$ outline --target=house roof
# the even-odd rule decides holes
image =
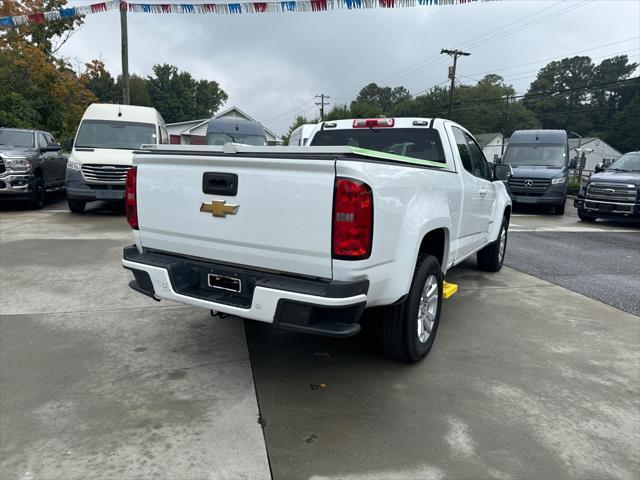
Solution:
[[[206,118],[204,119],[194,120],[169,124],[166,124],[169,126],[184,125],[186,126],[185,130],[181,131],[181,135],[189,135],[191,131],[196,129],[211,119]],[[257,121],[236,106],[233,106],[225,110],[214,115],[212,118],[220,118],[228,115],[233,112],[236,112],[239,116],[251,121]],[[274,132],[263,125],[263,128],[266,133],[276,139],[276,141],[282,141],[281,137]]]
[[[482,148],[488,144],[497,137],[501,135],[501,134],[497,132],[495,133],[491,133],[479,134],[475,136],[476,139]]]

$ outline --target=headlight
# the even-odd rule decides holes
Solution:
[[[560,178],[555,178],[551,180],[551,184],[561,184],[565,183],[566,179],[566,177],[558,177]]]
[[[68,162],[67,160],[67,169],[71,170],[75,170],[79,171],[81,168],[80,164],[74,161],[69,160]]]
[[[13,157],[11,158],[5,158],[4,161],[5,164],[8,169],[16,171],[28,171],[31,167],[31,161],[24,157]]]

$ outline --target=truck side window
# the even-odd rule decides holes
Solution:
[[[42,133],[38,133],[37,137],[38,139],[38,144],[39,148],[46,148],[48,144],[46,139],[44,135]]]
[[[457,146],[462,162],[464,169],[470,173],[474,174],[473,172],[471,156],[467,143],[464,132],[458,128],[452,126],[452,129]]]
[[[489,180],[491,180],[490,170],[486,160],[482,151],[473,138],[464,132],[467,145],[471,154],[472,172],[475,176]]]

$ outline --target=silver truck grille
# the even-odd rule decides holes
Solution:
[[[525,193],[541,195],[545,193],[550,185],[550,179],[530,178],[515,178],[511,177],[508,182],[510,188],[513,193]]]
[[[82,167],[82,173],[86,180],[90,182],[109,183],[111,184],[116,183],[125,183],[127,171],[132,167],[129,166],[117,165],[84,164]]]
[[[1,158],[0,161],[0,174],[4,173],[6,172],[6,168],[3,160]]]
[[[635,203],[637,196],[637,188],[631,184],[593,182],[588,185],[586,193],[586,200],[597,200],[609,202]]]

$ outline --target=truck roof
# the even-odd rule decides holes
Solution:
[[[565,130],[538,129],[534,130],[516,130],[511,136],[509,140],[509,144],[561,144],[565,145],[567,142],[567,134]]]

